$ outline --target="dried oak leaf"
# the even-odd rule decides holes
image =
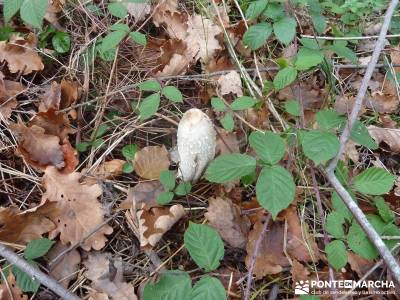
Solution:
[[[15,73],[22,72],[22,75],[27,75],[35,71],[40,71],[44,69],[44,65],[42,62],[42,60],[38,54],[33,48],[30,38],[29,36],[26,40],[19,38],[12,38],[11,42],[0,41],[0,62],[6,61],[10,72]]]
[[[123,277],[123,266],[122,259],[118,257],[113,259],[109,253],[90,252],[88,258],[84,263],[87,269],[85,276],[92,281],[92,286],[98,293],[91,295],[92,299],[101,299],[124,300],[137,300],[137,296],[135,295],[134,286],[130,283],[126,282]],[[104,294],[106,294],[106,298]]]
[[[218,79],[219,91],[221,95],[227,95],[231,93],[236,95],[237,96],[243,96],[242,84],[240,76],[237,71],[232,71],[228,73],[219,77]]]
[[[240,216],[240,209],[237,205],[233,204],[231,200],[227,198],[216,197],[216,198],[209,198],[209,206],[205,215],[211,227],[215,228],[219,233],[224,241],[233,247],[245,249],[247,240],[248,233],[250,228],[250,222],[247,216]]]
[[[19,143],[18,150],[27,162],[36,168],[43,169],[51,165],[61,169],[65,167],[64,156],[60,143],[60,138],[54,135],[46,134],[44,128],[34,125],[28,127],[21,123],[13,123],[9,125],[11,129],[16,135]]]
[[[159,67],[156,76],[168,76],[184,74],[190,65],[193,59],[187,55],[187,46],[182,40],[174,39],[168,39],[160,48],[161,54],[158,58]]]
[[[7,285],[4,281],[0,286],[0,299],[3,300],[27,300],[28,296],[23,294],[22,292],[17,285],[15,277],[11,271],[10,271],[7,277]]]
[[[11,115],[13,109],[16,108],[18,103],[15,97],[24,90],[24,86],[20,83],[4,79],[4,74],[0,71],[0,120],[3,118],[8,119]]]
[[[55,81],[54,81],[47,87],[46,91],[42,97],[41,97],[38,109],[39,109],[39,112],[46,112],[50,109],[57,110],[59,110],[60,106],[61,98],[61,85],[59,84]]]
[[[78,250],[74,249],[64,254],[60,259],[50,266],[50,275],[58,281],[63,287],[67,288],[72,280],[76,279],[78,274],[77,273],[81,260],[81,256]],[[61,253],[70,247],[59,242],[57,242],[46,255],[46,260],[51,261],[57,257]]]
[[[162,171],[167,170],[170,164],[168,152],[165,146],[151,146],[145,147],[136,153],[134,160],[133,160],[135,171],[140,177],[147,179],[158,179]]]
[[[373,125],[371,125],[367,127],[368,131],[371,136],[376,142],[378,144],[382,142],[386,143],[390,148],[393,152],[400,153],[400,129],[396,128],[395,129],[389,128],[383,128],[377,127]]]
[[[43,179],[43,183],[46,190],[42,197],[43,201],[56,202],[58,210],[54,213],[48,215],[58,227],[50,232],[49,236],[52,240],[60,233],[60,239],[63,244],[71,243],[72,245],[79,244],[84,250],[88,251],[92,248],[96,250],[102,249],[105,245],[107,241],[106,235],[112,234],[112,227],[106,224],[101,226],[104,222],[104,212],[97,198],[102,195],[102,188],[97,184],[89,185],[80,183],[81,173],[75,172],[68,174],[62,174],[54,167],[47,167]],[[83,238],[87,238],[83,243]],[[87,237],[94,232],[89,238]]]
[[[43,234],[55,229],[55,225],[48,217],[49,213],[57,210],[56,205],[46,202],[30,210],[22,211],[15,207],[0,208],[0,240],[6,242],[20,244],[26,244],[32,240],[40,239]]]

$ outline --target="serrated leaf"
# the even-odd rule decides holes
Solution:
[[[345,121],[345,117],[340,115],[335,111],[330,109],[325,109],[317,112],[316,116],[316,120],[319,126],[323,129],[332,129],[338,127],[344,123]]]
[[[21,7],[24,1],[25,0],[4,0],[3,9],[3,11],[5,22],[9,22],[12,17],[16,14]]]
[[[322,14],[318,13],[312,13],[311,11],[310,15],[314,27],[317,33],[322,34],[325,32],[326,26],[326,19]]]
[[[190,295],[190,300],[223,300],[227,298],[226,292],[224,287],[221,282],[221,281],[216,278],[209,276],[204,276],[195,284]]]
[[[133,41],[140,45],[145,46],[147,45],[147,40],[146,35],[141,33],[137,31],[133,31],[129,34]]]
[[[348,168],[341,159],[340,161],[339,159],[337,166],[335,170],[335,174],[338,179],[342,184],[343,186],[347,186],[348,185],[349,177],[349,172]]]
[[[298,51],[296,58],[295,65],[298,70],[306,70],[310,68],[318,65],[323,61],[324,57],[324,56],[323,52],[319,50],[315,50],[303,47]]]
[[[275,75],[273,82],[274,89],[278,91],[284,88],[292,83],[296,80],[297,76],[297,70],[294,68],[289,66],[282,69]]]
[[[211,162],[206,171],[205,175],[206,179],[211,182],[222,183],[228,182],[242,177],[251,174],[255,170],[256,166],[256,161],[253,157],[243,154],[235,153],[233,154],[227,154],[221,155]]]
[[[353,222],[349,229],[348,234],[348,245],[352,251],[366,259],[371,260],[375,259],[378,255],[378,252],[373,244],[369,240],[363,230],[357,222]]]
[[[330,242],[330,243],[326,245],[325,250],[329,264],[337,270],[337,271],[344,267],[347,263],[347,251],[345,246],[343,242],[339,240],[335,240]]]
[[[103,53],[111,50],[116,48],[122,40],[126,37],[127,33],[123,31],[112,31],[103,38],[101,44],[101,50]]]
[[[266,7],[268,3],[268,0],[257,0],[250,3],[246,11],[246,19],[255,19],[260,16]]]
[[[21,18],[24,22],[37,28],[41,28],[45,14],[49,4],[48,0],[25,0],[22,5],[20,9],[20,14]]]
[[[61,54],[68,52],[70,49],[70,43],[71,45],[70,37],[67,33],[63,32],[57,32],[52,38],[52,45],[55,51]]]
[[[285,145],[284,141],[278,134],[271,132],[267,132],[263,133],[256,131],[250,134],[249,138],[249,142],[251,146],[256,152],[259,157],[266,163],[272,165],[278,163],[282,159],[285,152]]]
[[[310,131],[301,133],[301,142],[303,149],[304,154],[310,159],[313,160],[316,165],[318,165],[322,162],[327,161],[332,158],[337,154],[340,145],[337,137],[334,133],[317,130],[312,130]]]
[[[386,223],[390,223],[394,221],[395,217],[394,213],[393,212],[385,201],[382,197],[377,197],[375,198],[374,199],[374,203],[376,207],[378,210],[378,212],[381,217]]]
[[[392,188],[396,179],[396,177],[384,169],[376,167],[372,167],[365,170],[356,176],[353,182],[353,187],[358,191],[365,194],[372,195],[380,195],[388,193]]]
[[[184,237],[184,244],[189,253],[191,257],[196,263],[198,266],[208,272],[212,271],[218,268],[220,264],[220,260],[224,257],[224,245],[221,238],[216,230],[206,225],[201,224],[197,224],[190,222],[188,228],[185,232]]]
[[[161,205],[166,205],[170,203],[173,200],[174,194],[173,192],[161,192],[157,197],[156,202]]]
[[[296,34],[296,30],[297,24],[296,20],[294,18],[288,17],[285,16],[273,24],[273,27],[274,33],[277,39],[282,43],[286,45],[287,45],[292,41]]]
[[[172,86],[167,86],[162,89],[162,93],[165,97],[171,101],[179,103],[181,103],[183,102],[183,98],[182,94],[176,87]]]
[[[108,9],[111,15],[112,15],[118,18],[123,18],[127,16],[128,15],[128,11],[127,7],[123,3],[115,2],[116,3],[111,3],[108,5]]]
[[[343,225],[345,222],[344,217],[338,212],[334,211],[327,215],[325,227],[326,227],[326,231],[333,236],[338,239],[342,238],[344,235]]]
[[[50,249],[55,242],[50,240],[46,238],[40,238],[42,239],[34,240],[30,241],[27,245],[25,250],[24,251],[24,257],[29,260],[31,260],[44,256]]]
[[[285,102],[285,111],[294,116],[298,116],[297,117],[301,115],[301,110],[299,102],[295,100],[289,100]]]
[[[135,144],[128,144],[123,147],[121,152],[125,159],[129,161],[134,159],[135,155],[139,149],[139,147]]]
[[[159,277],[158,281],[154,283],[150,281],[150,282],[145,285],[143,293],[143,300],[157,300],[161,299],[165,300],[188,299],[192,289],[190,276],[185,272],[177,270],[169,270],[162,273]]]
[[[371,137],[367,128],[363,123],[357,120],[354,124],[351,131],[350,136],[351,139],[356,143],[368,148],[372,150],[378,149],[378,146],[373,138]]]
[[[231,112],[228,112],[224,114],[223,118],[220,119],[220,122],[224,129],[228,131],[229,132],[233,131],[234,127],[234,120],[233,116]]]
[[[145,81],[140,83],[138,86],[141,91],[158,91],[162,88],[161,87],[160,83],[154,80],[147,80]]]
[[[213,108],[217,111],[221,112],[225,111],[227,107],[226,106],[223,100],[218,97],[213,97],[211,100],[211,104]]]
[[[350,48],[346,47],[347,42],[345,41],[334,41],[333,45],[330,46],[330,49],[339,56],[346,58],[349,61],[354,64],[356,64],[358,60],[357,57],[357,56]]]
[[[243,110],[248,109],[254,106],[257,102],[257,100],[252,97],[247,96],[243,96],[234,100],[231,105],[232,110]]]
[[[243,43],[251,49],[256,50],[262,47],[265,43],[272,32],[272,26],[268,23],[262,22],[264,23],[259,23],[255,25],[250,26],[245,33],[243,37]]]
[[[167,170],[165,170],[160,173],[160,179],[159,179],[164,188],[168,191],[172,190],[175,186],[175,175],[173,171]]]
[[[279,212],[288,207],[294,198],[296,186],[294,183],[292,176],[288,171],[279,165],[275,165],[273,166],[267,166],[262,169],[256,184],[256,190],[257,200],[260,204],[260,205],[271,213],[273,219],[275,219]]]
[[[143,100],[139,106],[140,117],[143,121],[144,120],[154,115],[157,111],[159,107],[160,103],[160,93],[156,93],[149,96],[144,99]]]
[[[279,19],[285,16],[285,10],[282,5],[283,4],[279,3],[269,2],[266,8],[263,13],[263,17],[264,16],[273,20],[273,21],[277,21]]]
[[[331,199],[332,204],[334,211],[338,213],[344,217],[344,218],[350,222],[353,218],[353,216],[352,214],[343,201],[337,193],[338,192],[333,192]],[[354,200],[354,196],[352,199]]]
[[[16,278],[17,286],[24,292],[31,292],[36,293],[40,286],[40,282],[37,279],[33,278],[14,265],[13,267],[12,265],[12,271]],[[36,268],[38,268],[37,264],[35,261],[31,260],[27,260],[27,262],[31,265]]]
[[[192,186],[190,182],[182,182],[180,183],[179,183],[175,190],[175,194],[179,196],[184,196],[190,193]]]

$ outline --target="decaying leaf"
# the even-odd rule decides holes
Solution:
[[[177,0],[167,0],[160,3],[156,6],[154,10],[152,19],[154,24],[158,27],[163,26],[168,34],[170,38],[175,39],[184,40],[187,35],[188,26],[185,22],[186,14],[180,13],[177,9]]]
[[[91,174],[92,175],[102,179],[110,179],[117,176],[121,175],[123,173],[122,168],[123,170],[123,166],[126,162],[125,160],[117,159],[113,159],[109,161],[106,161],[98,166]]]
[[[371,136],[376,142],[378,144],[382,142],[386,143],[390,148],[393,152],[400,153],[400,129],[396,128],[395,129],[389,128],[381,128],[373,125],[369,125],[371,126],[368,126],[368,131]]]
[[[47,167],[43,179],[43,183],[46,190],[42,197],[42,201],[46,201],[55,202],[58,209],[56,212],[50,214],[49,216],[57,227],[50,232],[49,236],[52,240],[60,233],[60,239],[63,244],[71,243],[73,245],[81,243],[80,245],[84,250],[88,251],[92,248],[96,250],[100,250],[105,246],[107,239],[105,235],[111,234],[113,230],[110,226],[106,224],[102,225],[104,221],[104,212],[98,200],[102,193],[101,187],[97,184],[89,185],[80,183],[81,174],[77,172],[67,174],[63,174],[53,167]],[[88,238],[92,232],[96,232]],[[82,243],[83,238],[87,239]]]
[[[216,150],[216,155],[226,154],[233,153],[239,153],[240,151],[240,147],[236,132],[229,132],[222,128],[217,127],[216,129],[217,133]]]
[[[42,97],[41,98],[39,106],[39,111],[42,112],[46,112],[50,109],[57,110],[60,108],[61,96],[61,87],[56,81],[52,82],[50,86],[48,86],[46,91]]]
[[[4,79],[4,75],[1,71],[0,74],[0,121],[2,118],[7,119],[11,116],[12,109],[16,108],[18,103],[15,97],[24,90],[24,86],[20,83]]]
[[[351,251],[348,251],[348,261],[350,266],[352,270],[356,272],[360,278],[364,276],[374,265],[374,261],[367,260],[356,254]]]
[[[126,6],[128,10],[129,14],[133,16],[136,22],[139,22],[143,20],[151,11],[151,6],[149,2],[150,1],[142,1],[145,3],[126,3]]]
[[[168,169],[170,163],[169,159],[168,152],[165,146],[151,146],[145,147],[136,153],[133,163],[135,168],[136,173],[141,177],[147,179],[158,179],[162,171]]]
[[[218,80],[219,90],[220,94],[222,95],[226,95],[231,93],[239,97],[243,95],[241,78],[237,71],[232,71],[227,74],[220,76]]]
[[[134,289],[134,286],[130,283],[126,282],[123,277],[123,263],[121,257],[116,257],[114,258],[108,253],[90,252],[88,258],[84,263],[87,269],[85,276],[92,281],[92,287],[99,293],[91,294],[92,299],[129,300],[137,300]]]
[[[132,188],[128,190],[127,198],[121,205],[121,209],[131,209],[133,206],[133,209],[140,209],[144,207],[144,206],[151,207],[158,205],[156,201],[157,197],[160,193],[164,191],[164,188],[158,180],[156,181],[151,181],[141,182],[137,184]]]
[[[188,68],[192,62],[194,58],[189,57],[186,50],[187,48],[186,44],[182,40],[174,39],[169,39],[160,47],[161,53],[158,59],[159,65],[161,66],[155,76],[164,76],[179,75],[185,73]]]
[[[292,267],[291,271],[292,277],[293,282],[297,282],[301,280],[303,280],[304,281],[309,279],[309,277],[310,273],[306,267],[295,259],[293,259],[292,262]]]
[[[3,300],[27,300],[28,296],[23,294],[21,290],[19,288],[16,281],[15,277],[11,271],[10,271],[7,277],[7,285],[4,281],[0,286],[0,299]]]
[[[237,205],[233,204],[231,200],[227,198],[216,197],[216,198],[209,198],[209,206],[205,215],[205,216],[209,222],[209,225],[217,230],[221,236],[223,240],[233,247],[241,248],[245,249],[248,234],[250,227],[250,222],[248,218],[240,215],[240,209]]]

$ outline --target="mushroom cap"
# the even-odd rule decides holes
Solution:
[[[179,164],[178,177],[182,178],[185,181],[190,181],[194,182],[198,180],[209,163],[215,156],[216,138],[216,133],[212,123],[208,116],[199,109],[194,108],[185,112],[179,124],[177,134],[177,145],[180,163]]]

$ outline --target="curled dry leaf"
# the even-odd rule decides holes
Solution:
[[[61,258],[52,265],[49,270],[52,277],[59,281],[61,285],[67,288],[72,280],[76,279],[78,274],[77,273],[81,260],[81,256],[78,250],[74,249],[64,254]],[[57,242],[46,255],[46,257],[50,262],[54,259],[60,254],[70,247],[59,242]]]
[[[0,299],[3,300],[27,300],[28,296],[23,294],[21,290],[19,288],[16,281],[15,277],[11,271],[8,273],[7,280],[7,285],[4,281],[0,286]]]
[[[226,241],[230,246],[245,249],[248,234],[250,227],[250,222],[247,216],[240,216],[240,209],[237,205],[233,204],[231,200],[227,198],[216,197],[216,198],[209,198],[209,206],[205,215],[211,227],[215,228],[219,233],[224,241]]]
[[[100,250],[105,246],[107,239],[105,235],[111,234],[113,230],[110,226],[106,224],[102,226],[104,222],[104,212],[98,200],[102,193],[101,187],[97,184],[89,185],[80,183],[81,174],[77,172],[67,174],[63,174],[53,167],[47,167],[43,179],[43,183],[46,190],[42,197],[42,201],[46,201],[55,202],[58,210],[48,215],[56,225],[56,228],[50,232],[49,236],[52,240],[60,233],[60,239],[63,244],[71,243],[72,245],[79,244],[84,250],[88,251],[92,248],[96,250]],[[87,238],[93,232],[94,234]]]
[[[15,207],[0,208],[0,241],[19,244],[26,244],[32,240],[40,239],[43,234],[55,229],[56,226],[48,216],[50,212],[57,211],[56,205],[46,202],[30,210],[22,211]]]
[[[46,112],[51,109],[57,110],[64,109],[69,107],[79,99],[81,92],[79,86],[77,82],[66,80],[62,80],[60,84],[54,81],[47,87],[45,92],[40,100],[39,107],[39,112]]]
[[[11,116],[12,109],[16,108],[18,103],[15,97],[24,90],[24,86],[20,83],[4,79],[4,75],[1,71],[0,74],[0,121],[2,118],[7,119]]]
[[[62,10],[63,5],[65,4],[65,0],[48,0],[49,5],[48,5],[44,18],[58,30],[62,30],[63,29],[59,22],[57,14],[61,12]]]
[[[350,266],[352,270],[356,272],[361,279],[372,267],[373,267],[375,263],[374,261],[370,261],[350,251],[347,252],[348,257],[348,261]]]
[[[112,258],[109,253],[90,252],[88,258],[84,263],[87,269],[85,276],[92,281],[92,287],[99,293],[91,294],[92,299],[129,300],[137,300],[134,290],[134,286],[131,284],[126,282],[123,277],[123,263],[121,257]],[[104,294],[106,294],[106,298]]]
[[[155,6],[153,14],[153,23],[158,27],[163,26],[170,38],[175,39],[184,40],[187,35],[188,26],[185,22],[186,14],[179,12],[177,8],[177,0],[167,0],[162,2]]]
[[[242,85],[242,84],[240,76],[237,71],[232,71],[227,74],[220,76],[218,80],[219,90],[219,91],[221,95],[226,95],[231,93],[236,95],[237,96],[243,96]]]
[[[10,42],[0,41],[0,62],[6,61],[10,72],[15,73],[22,72],[23,75],[27,75],[35,71],[39,71],[43,70],[44,66],[42,60],[38,54],[33,48],[32,37],[28,37],[26,40],[19,38],[13,38]]]
[[[162,171],[167,170],[170,164],[168,152],[165,146],[151,146],[145,147],[136,153],[135,157],[133,161],[135,170],[138,175],[143,178],[148,179],[158,179]]]
[[[377,127],[373,125],[367,126],[368,130],[368,131],[371,136],[376,142],[378,144],[382,142],[386,143],[390,148],[393,152],[400,153],[400,129],[384,128]]]
[[[191,63],[193,59],[188,56],[186,51],[187,47],[185,43],[181,40],[175,39],[169,39],[160,47],[161,53],[158,59],[159,65],[161,66],[155,76],[164,76],[179,75],[185,73]]]

